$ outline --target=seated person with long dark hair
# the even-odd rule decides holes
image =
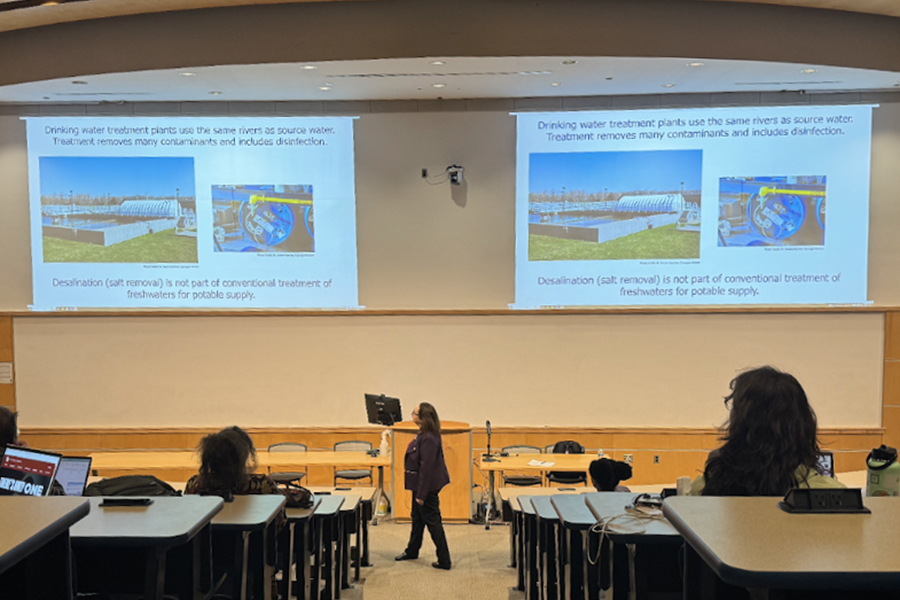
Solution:
[[[632,466],[626,463],[606,458],[600,458],[592,462],[589,468],[589,471],[593,485],[599,491],[631,492],[627,487],[619,485],[620,481],[630,479],[632,475]]]
[[[692,483],[691,495],[730,496],[783,496],[794,487],[821,488],[844,488],[840,482],[817,472],[816,467],[819,454],[816,416],[800,383],[791,375],[766,366],[741,373],[731,381],[732,393],[725,398],[726,407],[730,403],[730,415],[725,425],[724,444],[709,454],[704,473]]]
[[[268,475],[251,473],[256,466],[256,452],[250,437],[242,428],[234,426],[206,436],[201,441],[198,448],[201,461],[200,473],[190,478],[185,487],[185,494],[216,494],[220,495],[273,494],[280,493],[275,483]]]

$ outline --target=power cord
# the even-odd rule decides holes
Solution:
[[[634,507],[626,507],[626,512],[597,522],[591,527],[590,532],[600,536],[596,556],[588,556],[589,565],[596,566],[600,559],[600,553],[604,542],[609,533],[632,534],[641,534],[646,533],[646,523],[653,521],[665,521],[664,517],[661,509],[639,506]],[[618,525],[613,526],[614,522]]]

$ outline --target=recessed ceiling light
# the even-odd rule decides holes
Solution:
[[[192,72],[181,72],[180,75],[186,77],[191,77],[196,76],[196,73]]]
[[[437,60],[430,62],[431,65],[438,66],[445,65],[446,63],[445,61]]]
[[[221,95],[224,93],[220,91],[209,91],[208,94],[216,96]]]
[[[667,88],[671,88],[676,86],[677,85],[672,83],[668,83],[666,84],[662,84],[662,87]]]
[[[434,88],[442,88],[446,87],[446,84],[442,83],[436,83],[431,85]]]
[[[49,2],[44,2],[40,5],[43,6],[52,6],[60,4],[57,2],[51,1]]]
[[[71,83],[75,85],[88,85],[88,82],[83,80],[73,80]]]
[[[570,60],[565,60],[561,62],[561,64],[566,65],[573,65],[578,63],[578,61],[573,59],[568,59]]]
[[[816,73],[816,69],[804,69],[800,71],[804,74],[809,74]]]
[[[700,67],[704,66],[704,63],[702,62],[692,62],[687,64],[688,67]]]
[[[552,82],[550,85],[554,87],[558,87],[562,85],[560,82]]]
[[[332,90],[332,86],[330,85],[322,85],[324,86],[319,86],[319,89],[323,91],[330,91]]]
[[[315,65],[311,65],[307,64],[308,65],[303,65],[301,68],[304,70],[315,70],[319,68]]]

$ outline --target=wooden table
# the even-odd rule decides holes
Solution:
[[[0,497],[0,585],[3,597],[27,599],[60,598],[71,599],[73,595],[69,530],[71,526],[89,514],[90,504],[85,498],[53,497],[41,498],[10,496]]]
[[[681,546],[682,538],[674,527],[665,519],[644,519],[637,523],[632,519],[627,519],[627,526],[611,520],[627,513],[625,506],[631,504],[637,494],[628,492],[593,492],[583,496],[587,507],[598,522],[610,521],[607,531],[607,537],[611,543],[606,550],[602,550],[600,569],[601,588],[606,589],[611,578],[613,600],[628,600],[630,592],[630,571],[635,572],[635,586],[634,595],[638,600],[648,597],[648,583],[654,575],[653,571],[659,564],[651,564],[649,546]],[[635,545],[634,560],[625,545]],[[660,557],[657,552],[655,557],[658,562]],[[672,556],[678,552],[673,550]]]
[[[282,514],[286,499],[280,495],[245,495],[234,497],[233,501],[225,503],[223,510],[212,519],[213,549],[214,565],[223,564],[228,575],[226,582],[230,584],[232,598],[243,600],[250,597],[256,600],[271,600],[271,583],[274,579],[277,517]]]
[[[161,600],[166,586],[167,554],[173,553],[170,569],[179,569],[171,579],[179,584],[177,589],[180,599],[203,598],[212,589],[211,550],[211,521],[223,508],[224,502],[218,497],[185,496],[181,497],[156,497],[152,505],[141,507],[100,507],[103,497],[90,497],[91,513],[71,528],[71,541],[78,570],[79,586],[84,591],[118,592],[133,591],[133,582],[143,580],[143,598]]]
[[[776,507],[780,497],[668,497],[663,508],[666,517],[685,539],[688,547],[685,558],[685,580],[686,598],[699,598],[698,578],[705,563],[719,579],[731,585],[758,590],[788,589],[847,590],[875,589],[900,590],[900,554],[895,550],[900,535],[900,505],[897,498],[885,497],[864,498],[864,503],[872,512],[868,514],[789,514]],[[883,596],[874,592],[869,595],[874,598]]]
[[[584,454],[519,454],[506,457],[494,456],[492,461],[487,461],[483,454],[478,457],[476,464],[479,469],[488,473],[488,499],[485,511],[485,529],[490,529],[490,515],[494,512],[495,488],[495,473],[499,471],[526,471],[539,472],[554,471],[587,472],[592,461],[596,460],[596,456]],[[533,461],[545,463],[553,463],[550,465],[539,465],[529,464]]]

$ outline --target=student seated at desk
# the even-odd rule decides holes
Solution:
[[[741,373],[731,381],[732,393],[725,397],[726,406],[730,406],[731,412],[726,424],[722,447],[710,453],[703,474],[692,483],[691,495],[732,496],[783,496],[793,487],[824,488],[844,488],[841,483],[816,471],[819,453],[816,416],[800,383],[791,375],[766,366]]]
[[[619,485],[619,481],[631,479],[632,473],[632,466],[626,463],[606,458],[600,458],[591,463],[589,470],[592,482],[597,491],[630,492],[629,488]]]
[[[18,413],[13,412],[6,407],[0,406],[0,460],[2,460],[7,445],[23,447],[27,448],[28,444],[23,440],[18,437],[17,416]],[[66,496],[65,491],[61,484],[54,479],[50,488],[49,495],[56,496]]]
[[[233,426],[216,433],[208,435],[201,440],[198,450],[201,460],[200,472],[188,480],[185,489],[185,494],[216,494],[220,495],[273,494],[281,493],[273,480],[268,475],[252,473],[256,466],[256,452],[250,436],[239,427]]]

